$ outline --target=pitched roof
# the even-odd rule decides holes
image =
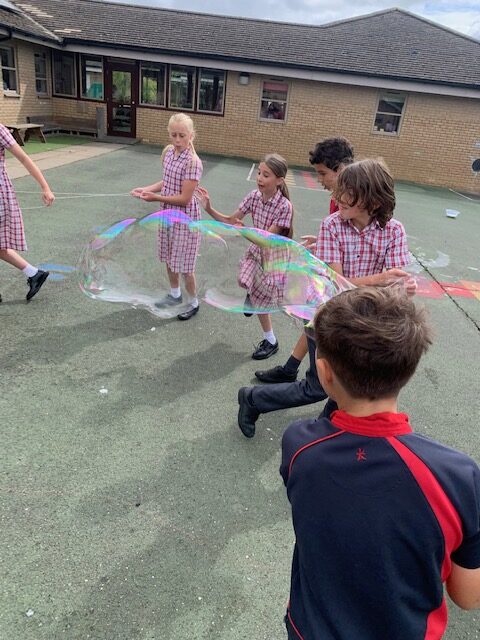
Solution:
[[[56,41],[60,40],[55,35],[51,33],[44,27],[31,17],[23,12],[9,10],[5,5],[0,7],[0,26],[5,27],[20,34],[35,36],[45,40]]]
[[[394,9],[325,25],[313,26],[256,20],[107,2],[100,0],[18,0],[15,4],[67,43],[86,43],[155,52],[266,65],[361,75],[380,78],[415,81],[480,89],[480,42],[402,10]]]

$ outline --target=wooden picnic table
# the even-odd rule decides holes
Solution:
[[[31,135],[39,138],[42,143],[47,143],[44,135],[42,129],[44,125],[36,123],[18,123],[16,124],[6,124],[7,129],[9,129],[17,143],[21,146],[30,139]],[[24,134],[24,138],[22,138],[22,131]]]

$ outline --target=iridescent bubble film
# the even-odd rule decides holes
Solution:
[[[198,296],[210,305],[229,312],[258,314],[282,311],[299,318],[311,321],[317,307],[342,291],[352,287],[349,283],[316,258],[301,245],[287,238],[249,227],[233,226],[210,220],[193,221],[181,211],[166,210],[150,214],[140,219],[128,218],[116,223],[96,234],[85,249],[79,265],[81,290],[90,297],[110,302],[119,302],[145,308],[160,318],[171,318],[188,309],[191,299],[182,285],[182,302],[173,306],[162,304],[171,290],[165,265],[159,261],[157,247],[159,230],[175,225],[176,232],[188,231],[199,234],[201,242],[196,267]]]

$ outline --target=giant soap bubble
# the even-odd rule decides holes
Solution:
[[[200,246],[196,267],[198,295],[208,304],[229,312],[258,314],[281,311],[306,320],[312,320],[317,307],[342,291],[351,288],[350,284],[299,244],[290,239],[253,228],[233,226],[210,220],[193,221],[181,211],[167,210],[150,214],[140,219],[128,218],[112,225],[95,236],[84,250],[80,263],[81,287],[85,294],[96,299],[112,302],[121,302],[148,309],[152,313],[163,318],[173,317],[188,309],[191,300],[183,287],[181,305],[163,306],[162,301],[170,290],[165,264],[158,261],[157,254],[158,233],[174,224],[177,231],[199,234]]]

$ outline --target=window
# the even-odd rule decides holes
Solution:
[[[270,120],[285,121],[286,117],[288,93],[288,85],[287,83],[270,80],[271,81],[264,81],[262,87],[261,107],[260,112],[260,118]]]
[[[140,70],[140,104],[166,107],[165,94],[165,78],[166,74],[164,65],[152,63],[142,63]]]
[[[170,92],[169,107],[185,110],[193,110],[193,102],[195,90],[195,68],[179,66],[171,66],[170,75]]]
[[[3,90],[6,91],[17,92],[18,90],[17,71],[15,63],[15,52],[13,47],[9,46],[0,46],[0,51],[2,72]]]
[[[36,94],[42,96],[48,95],[47,72],[47,68],[46,53],[35,53],[34,56],[35,78],[35,86]]]
[[[406,100],[406,95],[391,92],[384,93],[379,96],[374,125],[374,132],[383,133],[394,135],[398,134]]]
[[[198,103],[198,110],[213,113],[223,113],[225,81],[225,72],[208,69],[201,69],[199,76]]]
[[[81,93],[82,97],[93,100],[104,100],[104,84],[103,63],[103,59],[101,56],[89,55],[81,55],[81,85],[82,89]]]
[[[62,96],[76,97],[75,64],[75,59],[74,54],[70,53],[54,51],[53,54],[53,72],[54,94]]]

